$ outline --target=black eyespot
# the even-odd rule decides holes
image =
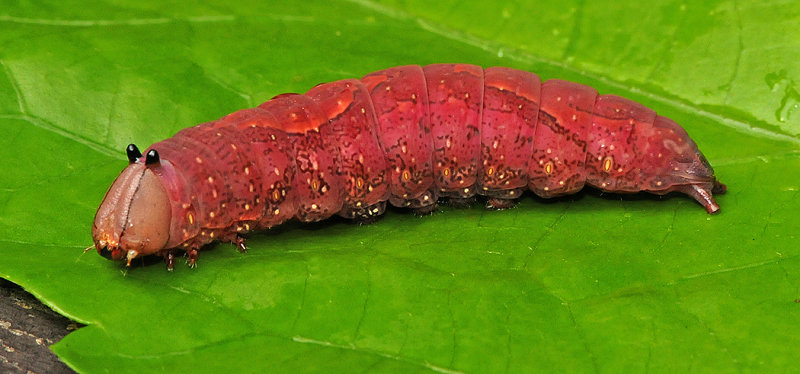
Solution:
[[[136,145],[134,144],[129,144],[126,149],[127,156],[129,160],[130,163],[134,163],[138,158],[142,157],[142,155],[140,151]]]
[[[146,156],[145,164],[148,165],[155,164],[160,162],[160,157],[158,151],[154,149],[150,149],[152,150],[149,150]]]

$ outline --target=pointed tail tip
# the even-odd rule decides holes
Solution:
[[[720,208],[718,204],[712,200],[713,204],[707,205],[705,205],[705,207],[708,213],[711,214],[718,214],[720,210]]]
[[[704,207],[709,214],[714,214],[719,213],[720,207],[713,198],[712,193],[713,187],[710,189],[706,189],[699,185],[691,184],[693,185],[685,185],[681,187],[678,191],[685,193],[693,198]]]

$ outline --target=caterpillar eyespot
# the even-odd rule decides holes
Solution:
[[[145,163],[146,165],[150,165],[158,163],[160,161],[160,157],[158,151],[154,149],[150,149],[147,153]],[[135,149],[135,144],[134,147]]]
[[[135,163],[138,158],[142,157],[142,155],[137,146],[133,144],[129,144],[126,149],[127,157],[128,157],[129,163]]]
[[[195,265],[200,247],[217,240],[235,243],[243,252],[247,249],[242,234],[275,226],[293,218],[306,222],[322,220],[335,214],[365,222],[384,214],[386,203],[423,213],[435,210],[441,196],[460,204],[479,194],[488,197],[487,209],[507,209],[528,189],[542,198],[575,193],[587,185],[606,191],[626,193],[642,191],[659,194],[675,191],[690,195],[711,214],[720,210],[712,195],[724,193],[727,188],[715,178],[713,169],[681,126],[639,103],[613,95],[600,95],[590,86],[555,79],[544,82],[534,73],[500,67],[483,68],[466,64],[439,64],[424,66],[399,66],[371,73],[361,78],[319,84],[304,94],[280,94],[255,108],[237,111],[218,120],[187,128],[147,149],[145,159],[133,143],[125,149],[130,163],[112,184],[96,214],[92,234],[98,252],[113,259],[130,261],[138,256],[161,254],[171,270],[177,250],[187,251],[190,267]]]

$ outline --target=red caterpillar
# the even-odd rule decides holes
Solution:
[[[92,233],[97,251],[116,260],[157,253],[163,255],[171,270],[177,248],[188,252],[190,266],[194,266],[199,248],[216,240],[229,241],[246,251],[242,233],[268,228],[294,217],[303,222],[319,221],[336,214],[365,221],[383,214],[387,200],[393,205],[423,212],[434,211],[437,198],[466,199],[478,194],[488,196],[488,208],[509,208],[527,187],[542,198],[575,193],[587,184],[608,192],[646,191],[660,195],[676,190],[695,198],[710,214],[720,210],[711,194],[724,192],[726,187],[715,179],[712,168],[681,126],[636,102],[613,95],[600,95],[589,86],[558,80],[541,81],[534,73],[499,67],[487,68],[462,64],[439,64],[424,66],[402,66],[375,72],[360,78],[317,85],[305,94],[282,94],[254,108],[238,111],[218,120],[182,130],[173,137],[150,146],[144,157],[133,144],[126,149],[130,163],[109,189],[95,217]]]

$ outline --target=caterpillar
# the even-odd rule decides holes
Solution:
[[[171,271],[176,253],[186,251],[190,268],[195,266],[200,248],[216,240],[233,243],[243,252],[247,250],[243,233],[272,227],[293,218],[303,222],[320,221],[335,214],[367,223],[384,213],[387,201],[393,206],[408,207],[421,214],[435,210],[440,197],[463,203],[477,194],[486,196],[488,209],[507,209],[528,189],[544,198],[576,193],[587,185],[607,192],[628,193],[643,191],[660,195],[675,191],[691,196],[711,214],[720,210],[712,195],[724,193],[727,188],[715,178],[712,167],[682,127],[641,104],[615,95],[602,95],[587,85],[554,79],[543,82],[536,74],[504,67],[483,68],[465,63],[395,67],[370,73],[360,79],[348,79],[317,85],[304,94],[280,94],[255,108],[240,110],[217,120],[181,130],[171,138],[152,144],[143,155],[133,143],[126,148],[129,164],[109,188],[95,216],[92,232],[95,249],[107,258],[128,261],[143,255],[160,254]]]

